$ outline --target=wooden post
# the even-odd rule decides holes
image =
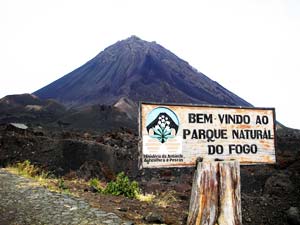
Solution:
[[[240,181],[240,167],[238,161],[206,161],[197,163],[197,169],[194,174],[192,190],[187,225],[242,225],[241,208]]]

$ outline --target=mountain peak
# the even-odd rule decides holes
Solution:
[[[131,36],[125,40],[132,41],[144,41],[142,39],[135,35],[133,35]]]
[[[149,42],[142,39],[134,35],[133,35],[128,38],[120,41],[113,45],[109,46],[110,47],[106,49],[108,49],[112,52],[119,54],[120,51],[131,52],[131,54],[134,53],[147,53],[151,47],[154,47],[152,42]]]
[[[222,105],[233,105],[250,106],[250,104],[229,91],[217,83],[211,80],[203,74],[197,71],[186,62],[178,57],[174,54],[157,43],[145,41],[134,35],[108,47],[92,59],[82,66],[70,73],[35,92],[34,94],[45,99],[52,98],[70,107],[80,107],[85,105],[100,104],[112,105],[124,97],[134,102],[143,101],[164,102],[209,104]]]

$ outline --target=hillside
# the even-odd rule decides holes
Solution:
[[[28,94],[23,94],[19,95],[10,95],[6,96],[0,100],[0,123],[8,123],[12,122],[27,123],[31,123],[40,124],[38,123],[46,124],[51,123],[55,121],[66,113],[66,108],[62,105],[52,100],[45,100],[41,99],[34,95]]]
[[[17,123],[23,123],[31,127],[39,127],[39,129],[43,127],[52,130],[75,130],[84,132],[85,131],[107,131],[123,127],[134,129],[137,127],[135,118],[131,118],[129,114],[126,111],[130,112],[129,106],[130,108],[129,102],[124,99],[119,101],[116,106],[98,105],[94,105],[83,107],[79,109],[69,109],[54,100],[43,99],[31,94],[23,94],[19,95],[10,95],[6,96],[0,100],[0,124]]]

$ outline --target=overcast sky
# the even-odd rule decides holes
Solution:
[[[180,1],[172,0],[109,0],[105,1],[97,0],[0,0],[0,76],[0,97],[10,94],[31,93],[70,72],[88,61],[109,45],[133,35],[148,41],[156,41],[186,61],[195,68],[236,94],[258,107],[275,107],[278,120],[287,126],[300,129],[300,83],[298,78],[300,74],[300,0],[198,0],[192,1],[184,0]]]

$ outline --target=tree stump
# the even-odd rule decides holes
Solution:
[[[209,161],[205,162],[199,162],[197,165],[197,169],[194,176],[187,224],[190,225],[242,225],[241,208],[240,179],[240,166],[238,161]]]

